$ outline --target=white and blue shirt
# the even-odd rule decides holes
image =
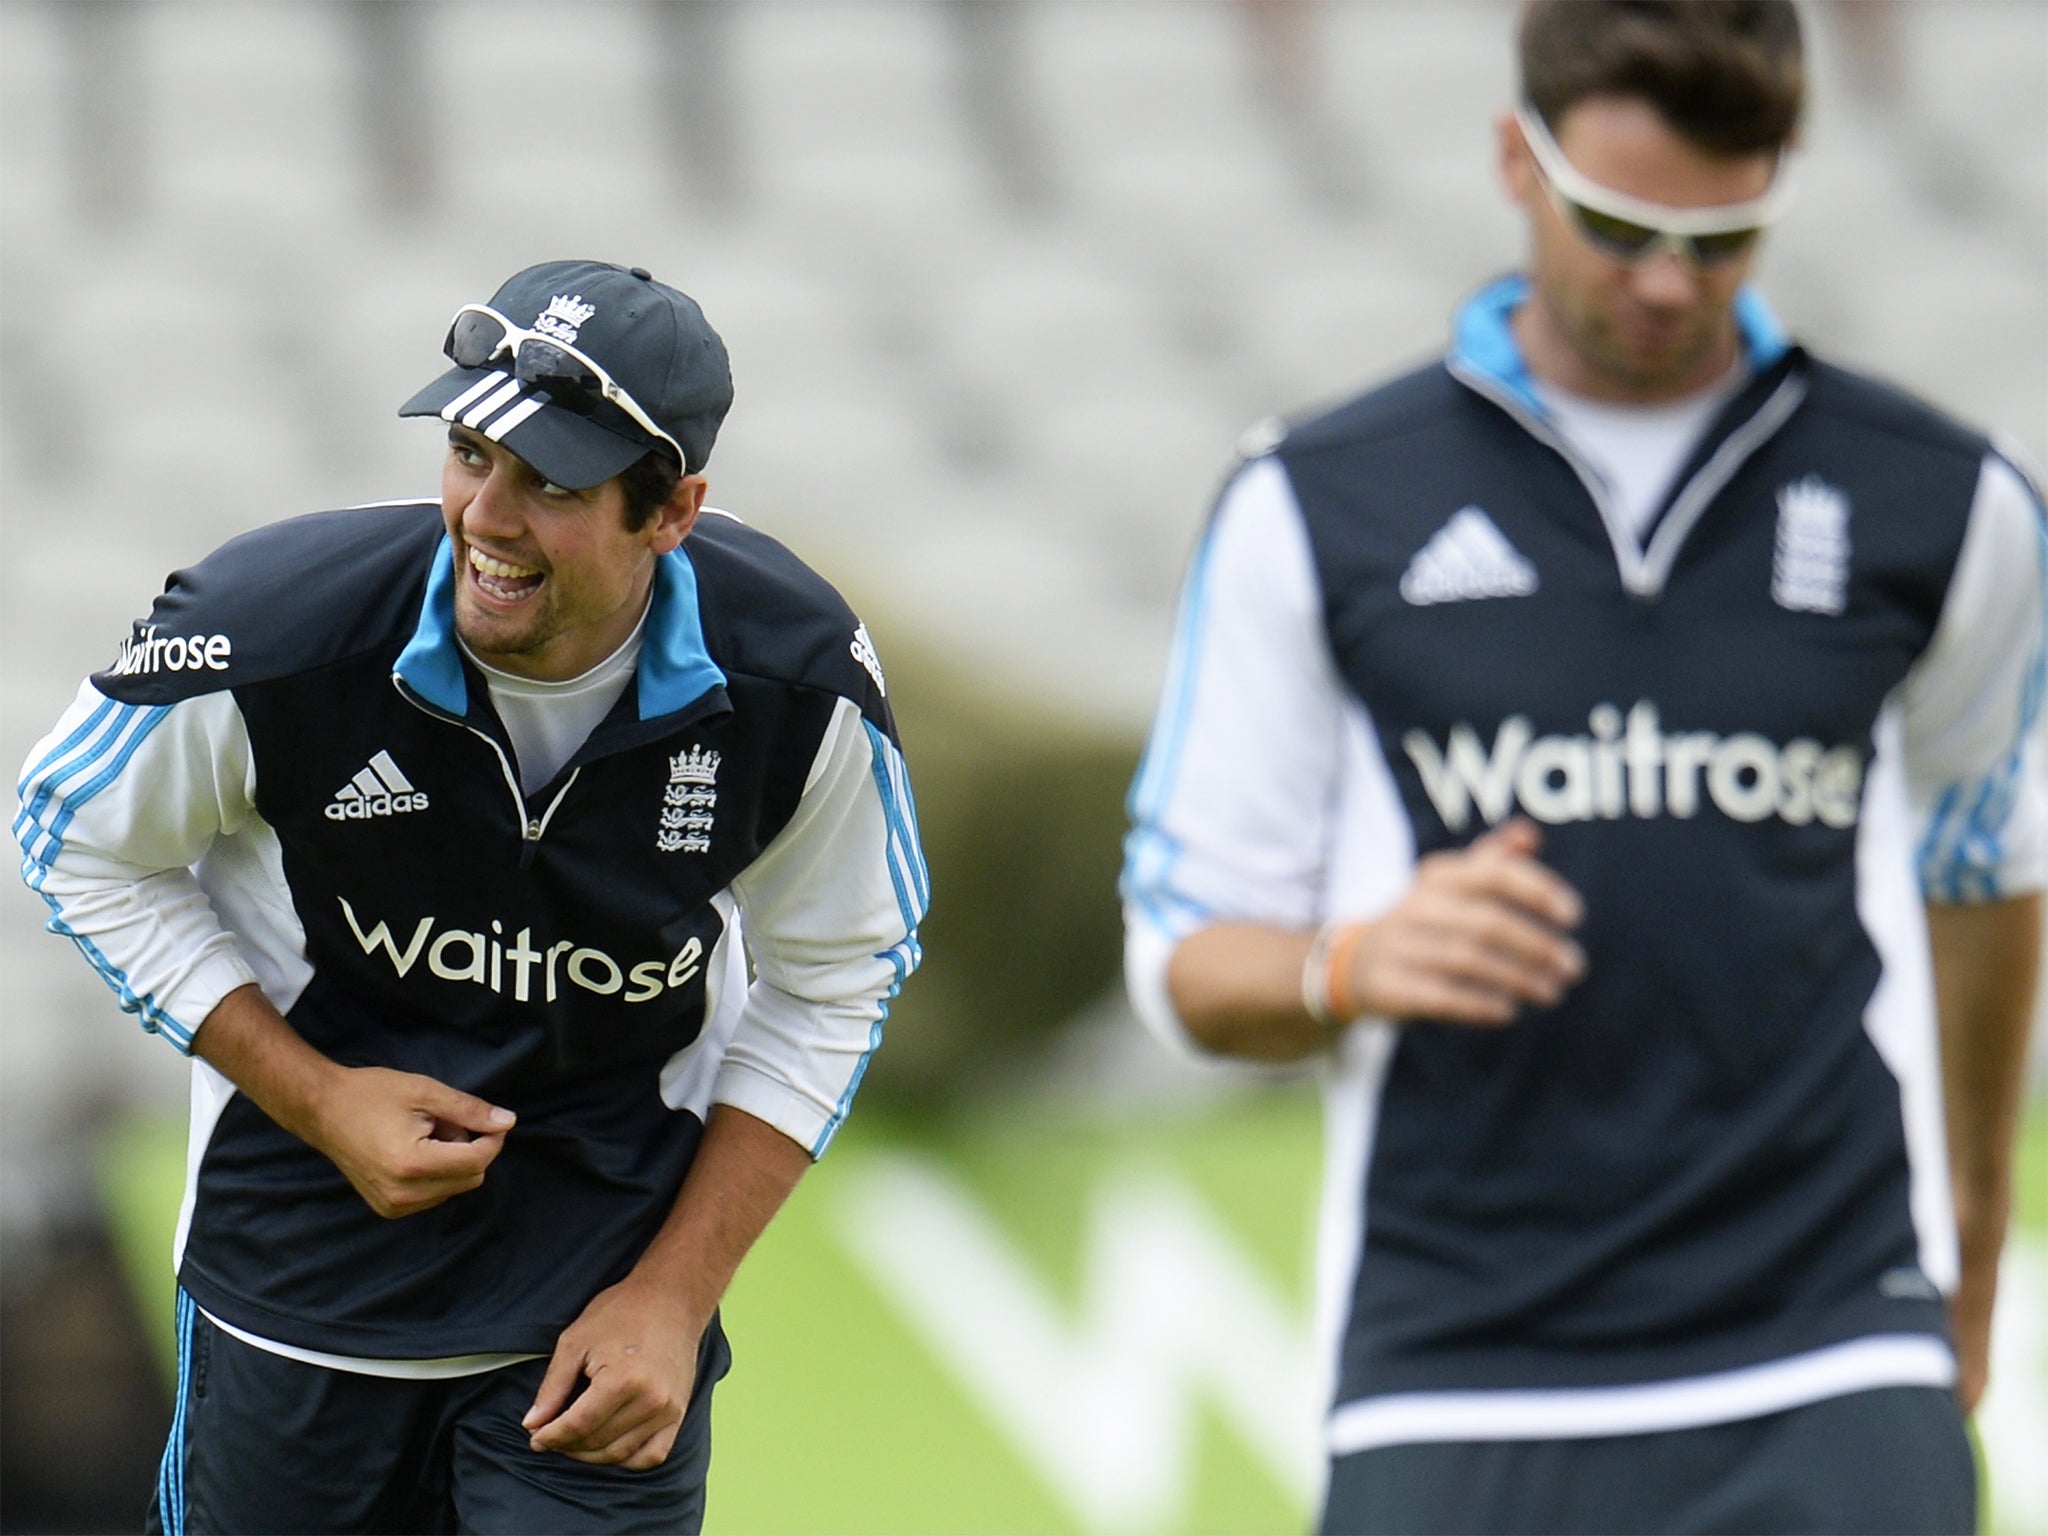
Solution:
[[[899,987],[915,965],[928,884],[896,731],[867,632],[833,590],[775,541],[727,516],[705,515],[681,548],[661,557],[629,681],[564,762],[528,773],[453,625],[454,564],[438,506],[415,503],[323,513],[252,532],[172,578],[154,610],[28,759],[15,826],[25,879],[127,1008],[182,1051],[227,992],[255,981],[306,1040],[339,1062],[425,1073],[520,1115],[481,1188],[396,1222],[377,1217],[327,1159],[285,1132],[196,1057],[188,1180],[178,1239],[179,1283],[200,1307],[235,1332],[307,1355],[383,1362],[546,1352],[594,1293],[624,1276],[667,1215],[714,1102],[741,1108],[820,1156],[843,1122]]]
[[[1409,886],[1416,861],[1519,814],[1543,827],[1545,859],[1586,898],[1587,977],[1560,1002],[1502,1030],[1364,1021],[1344,1035],[1329,1075],[1322,1277],[1334,1374],[1330,1448],[1340,1454],[1398,1441],[1614,1434],[1740,1419],[1863,1387],[1952,1380],[1942,1293],[1956,1280],[1924,902],[1985,900],[2042,886],[2043,529],[2039,493],[1986,440],[1891,389],[1816,361],[1788,343],[1752,295],[1738,305],[1749,377],[1707,424],[1646,523],[1631,517],[1534,388],[1506,322],[1526,287],[1509,278],[1471,301],[1448,359],[1286,432],[1232,477],[1190,570],[1159,718],[1133,790],[1124,882],[1128,978],[1138,1012],[1168,1040],[1185,1041],[1164,983],[1172,948],[1196,928],[1228,920],[1300,929],[1386,911]]]

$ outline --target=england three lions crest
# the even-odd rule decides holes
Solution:
[[[1779,512],[1773,562],[1772,591],[1776,603],[1789,610],[1839,616],[1846,608],[1851,560],[1851,504],[1842,490],[1811,474],[1780,489],[1777,496]]]
[[[671,758],[669,776],[660,813],[656,841],[657,850],[666,853],[705,853],[709,852],[717,797],[716,778],[723,755],[694,744],[690,749]]]

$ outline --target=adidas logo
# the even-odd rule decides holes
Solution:
[[[323,811],[328,818],[338,821],[367,819],[424,810],[429,807],[428,795],[414,788],[387,751],[380,750],[337,793]]]
[[[1403,599],[1414,605],[1527,595],[1537,590],[1537,570],[1519,553],[1489,517],[1478,506],[1468,506],[1455,513],[1412,559],[1398,586]]]

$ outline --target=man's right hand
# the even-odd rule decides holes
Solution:
[[[1566,935],[1583,921],[1583,903],[1569,884],[1537,860],[1542,835],[1532,823],[1517,818],[1500,826],[1461,850],[1430,855],[1419,861],[1413,886],[1396,906],[1366,927],[1349,955],[1349,995],[1364,1015],[1399,1020],[1420,1018],[1486,1026],[1511,1024],[1525,1005],[1552,1006],[1585,974],[1585,952]]]
[[[380,1217],[395,1218],[423,1211],[480,1185],[516,1119],[512,1113],[429,1077],[376,1067],[344,1068],[306,1042],[253,983],[230,992],[203,1021],[194,1038],[193,1050],[230,1080],[280,1126],[329,1158]]]
[[[480,1186],[514,1121],[513,1113],[428,1077],[375,1067],[339,1069],[322,1094],[308,1141],[332,1160],[378,1216],[395,1218],[417,1213]]]
[[[1538,860],[1542,835],[1532,823],[1517,818],[1464,847],[1420,859],[1410,888],[1393,908],[1344,937],[1342,1006],[1350,1015],[1395,1020],[1437,1020],[1487,1027],[1507,1026],[1528,1005],[1553,1005],[1585,973],[1585,955],[1568,934],[1583,920],[1583,902],[1565,881]],[[1309,932],[1246,922],[1221,922],[1198,929],[1180,942],[1170,956],[1166,978],[1170,1000],[1190,1038],[1205,1050],[1257,1060],[1299,1060],[1327,1051],[1336,1035],[1305,1008],[1303,972],[1313,950]]]

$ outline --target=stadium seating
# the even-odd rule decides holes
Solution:
[[[433,490],[437,448],[428,429],[387,415],[431,371],[445,315],[524,261],[571,253],[641,262],[696,294],[733,346],[739,403],[712,465],[715,499],[808,552],[865,602],[883,648],[943,644],[1039,698],[1138,733],[1163,655],[1174,585],[1237,430],[1269,412],[1305,408],[1432,353],[1458,296],[1516,259],[1518,231],[1494,184],[1490,114],[1507,103],[1509,6],[1393,0],[1302,9],[1299,56],[1267,57],[1247,9],[1215,0],[978,4],[957,0],[561,5],[432,0],[411,7],[12,0],[0,10],[0,482],[7,490],[5,750],[18,756],[171,567],[245,525],[315,506]],[[1816,27],[1818,90],[1800,204],[1763,265],[1773,299],[1802,335],[2048,448],[2048,73],[2041,6],[1964,2],[1913,8],[1906,88],[1880,111],[1847,91],[1832,21]],[[23,1135],[73,1087],[135,1070],[148,1052],[37,1052],[34,1072],[9,1071],[2,1118]],[[15,891],[0,933],[10,976],[59,972],[36,997],[81,994],[94,984],[26,921],[33,903]]]

